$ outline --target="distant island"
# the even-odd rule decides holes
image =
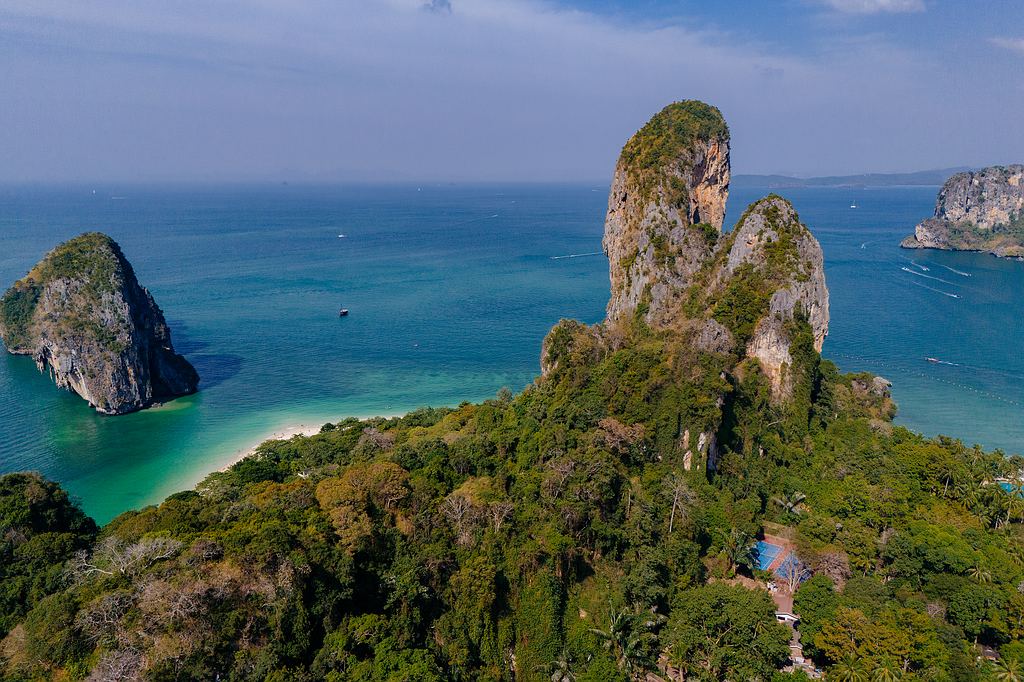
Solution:
[[[1000,257],[1024,257],[1024,165],[989,167],[978,171],[959,173],[948,179],[938,194],[934,215],[919,224],[912,235],[902,241],[903,248],[925,248],[987,252]]]
[[[102,414],[116,415],[139,410],[161,401],[197,391],[198,374],[187,360],[174,352],[165,318],[148,290],[138,284],[134,271],[114,239],[97,232],[90,232],[63,243],[46,255],[25,277],[15,283],[0,300],[0,338],[11,354],[32,356],[41,371],[48,371],[58,386],[72,390]]]
[[[762,175],[754,174],[741,174],[733,175],[733,188],[764,188],[773,189],[815,187],[827,187],[840,188],[914,186],[940,186],[951,176],[971,169],[964,167],[918,171],[906,173],[872,173],[838,176],[827,176],[804,178],[775,174]]]

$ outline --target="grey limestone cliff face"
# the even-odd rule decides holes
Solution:
[[[611,292],[605,324],[588,330],[578,323],[561,323],[549,336],[542,351],[542,372],[546,376],[556,369],[557,358],[597,356],[601,348],[617,346],[610,334],[637,318],[656,331],[669,331],[685,336],[693,347],[704,352],[757,359],[771,382],[773,395],[782,401],[791,394],[793,357],[791,350],[796,319],[809,324],[815,350],[820,352],[829,327],[829,294],[825,281],[822,248],[787,200],[773,194],[750,205],[731,234],[721,235],[730,178],[728,129],[718,110],[700,102],[684,101],[665,107],[628,141],[618,160],[610,192],[603,243],[609,262]],[[745,309],[741,319],[730,313],[739,307]]]
[[[755,324],[752,336],[746,345],[746,357],[756,358],[771,382],[774,395],[781,398],[790,395],[792,378],[788,370],[794,364],[791,352],[792,337],[791,324],[798,315],[807,320],[812,333],[815,351],[820,352],[828,332],[829,322],[829,293],[825,281],[823,253],[819,243],[800,219],[789,201],[777,196],[768,196],[749,207],[734,232],[724,267],[719,276],[719,286],[724,285],[746,265],[762,275],[770,294],[767,310]]]
[[[114,240],[99,233],[87,233],[61,244],[7,291],[0,303],[0,335],[9,353],[32,356],[40,370],[50,374],[58,386],[74,391],[99,412],[114,415],[135,411],[171,398],[195,392],[200,378],[190,363],[173,349],[170,331],[160,310],[149,291],[139,285],[133,270]]]
[[[1024,256],[1024,165],[986,167],[980,171],[960,173],[949,178],[939,192],[933,216],[921,222],[915,229],[915,233],[904,240],[901,245],[906,248],[930,248],[952,250],[986,251],[999,256]]]
[[[674,296],[689,286],[693,276],[709,256],[722,227],[730,177],[728,129],[718,109],[699,102],[685,101],[668,106],[630,139],[617,162],[609,196],[603,246],[610,263],[611,295],[606,311],[609,321],[631,316],[640,308],[647,323],[658,326],[669,323],[668,309]]]
[[[542,380],[562,376],[585,382],[591,369],[616,352],[643,345],[646,353],[662,352],[662,371],[700,396],[691,404],[681,403],[665,409],[678,410],[673,443],[685,469],[717,466],[719,429],[730,404],[730,387],[759,371],[770,385],[772,400],[781,403],[795,398],[796,385],[809,392],[808,382],[798,384],[794,378],[811,376],[829,328],[829,300],[821,247],[788,201],[772,194],[750,205],[732,232],[721,233],[730,178],[728,129],[717,108],[689,100],[668,106],[632,137],[619,157],[610,191],[603,243],[609,262],[611,293],[604,322],[591,326],[564,319],[545,338],[541,358]]]

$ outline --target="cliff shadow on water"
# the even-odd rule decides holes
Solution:
[[[213,344],[194,335],[188,324],[183,320],[169,318],[168,323],[174,330],[176,350],[190,362],[200,376],[198,390],[208,390],[234,378],[242,371],[245,361],[244,357],[237,354],[212,352],[214,348]]]

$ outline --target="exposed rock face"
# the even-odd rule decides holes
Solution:
[[[189,362],[174,352],[168,327],[151,294],[137,282],[134,272],[115,241],[100,233],[87,233],[61,244],[7,291],[0,303],[0,337],[11,354],[32,355],[41,371],[49,371],[58,386],[72,390],[103,414],[121,414],[145,408],[156,402],[195,392],[200,378]]]
[[[1013,165],[1005,167],[991,167],[975,172],[960,173],[949,178],[938,194],[934,216],[925,220],[916,227],[915,234],[905,239],[901,245],[906,248],[931,248],[953,250],[987,251],[998,256],[1024,256],[1024,165]]]
[[[760,200],[748,208],[734,232],[725,265],[718,279],[728,287],[729,279],[741,274],[745,265],[753,270],[765,292],[771,291],[767,310],[757,322],[746,346],[746,357],[756,358],[771,381],[774,395],[781,398],[787,397],[791,390],[791,378],[787,370],[794,362],[789,348],[793,342],[791,324],[798,313],[810,324],[815,351],[820,352],[828,332],[829,318],[829,293],[825,282],[823,253],[818,242],[798,217],[788,200],[773,195]]]
[[[657,408],[671,430],[671,444],[662,452],[678,457],[683,469],[715,468],[726,444],[720,441],[720,430],[725,414],[735,417],[735,392],[742,385],[756,392],[769,389],[774,402],[809,406],[818,357],[829,326],[829,301],[820,246],[788,201],[773,194],[750,205],[732,232],[721,234],[730,177],[728,129],[717,108],[689,100],[668,106],[631,138],[619,157],[610,193],[603,245],[609,260],[611,294],[605,322],[591,327],[564,319],[549,332],[542,351],[542,378],[567,379],[582,385],[604,375],[601,365],[607,358],[612,376],[630,366],[629,381],[643,383],[655,402],[667,384],[680,390]],[[600,383],[592,391],[615,391],[616,382]]]
[[[700,102],[684,101],[667,106],[628,141],[617,163],[609,197],[603,245],[610,262],[611,296],[606,312],[609,321],[630,317],[642,306],[645,321],[657,327],[668,323],[673,298],[690,284],[693,276],[710,254],[722,227],[730,177],[728,129],[718,109]]]

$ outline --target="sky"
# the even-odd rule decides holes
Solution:
[[[701,99],[720,107],[731,128],[733,173],[781,173],[801,176],[914,170],[1024,162],[1024,3],[1012,0],[416,0],[0,0],[0,182],[183,181],[397,182],[442,181],[608,181],[624,141],[662,107],[679,99]]]

